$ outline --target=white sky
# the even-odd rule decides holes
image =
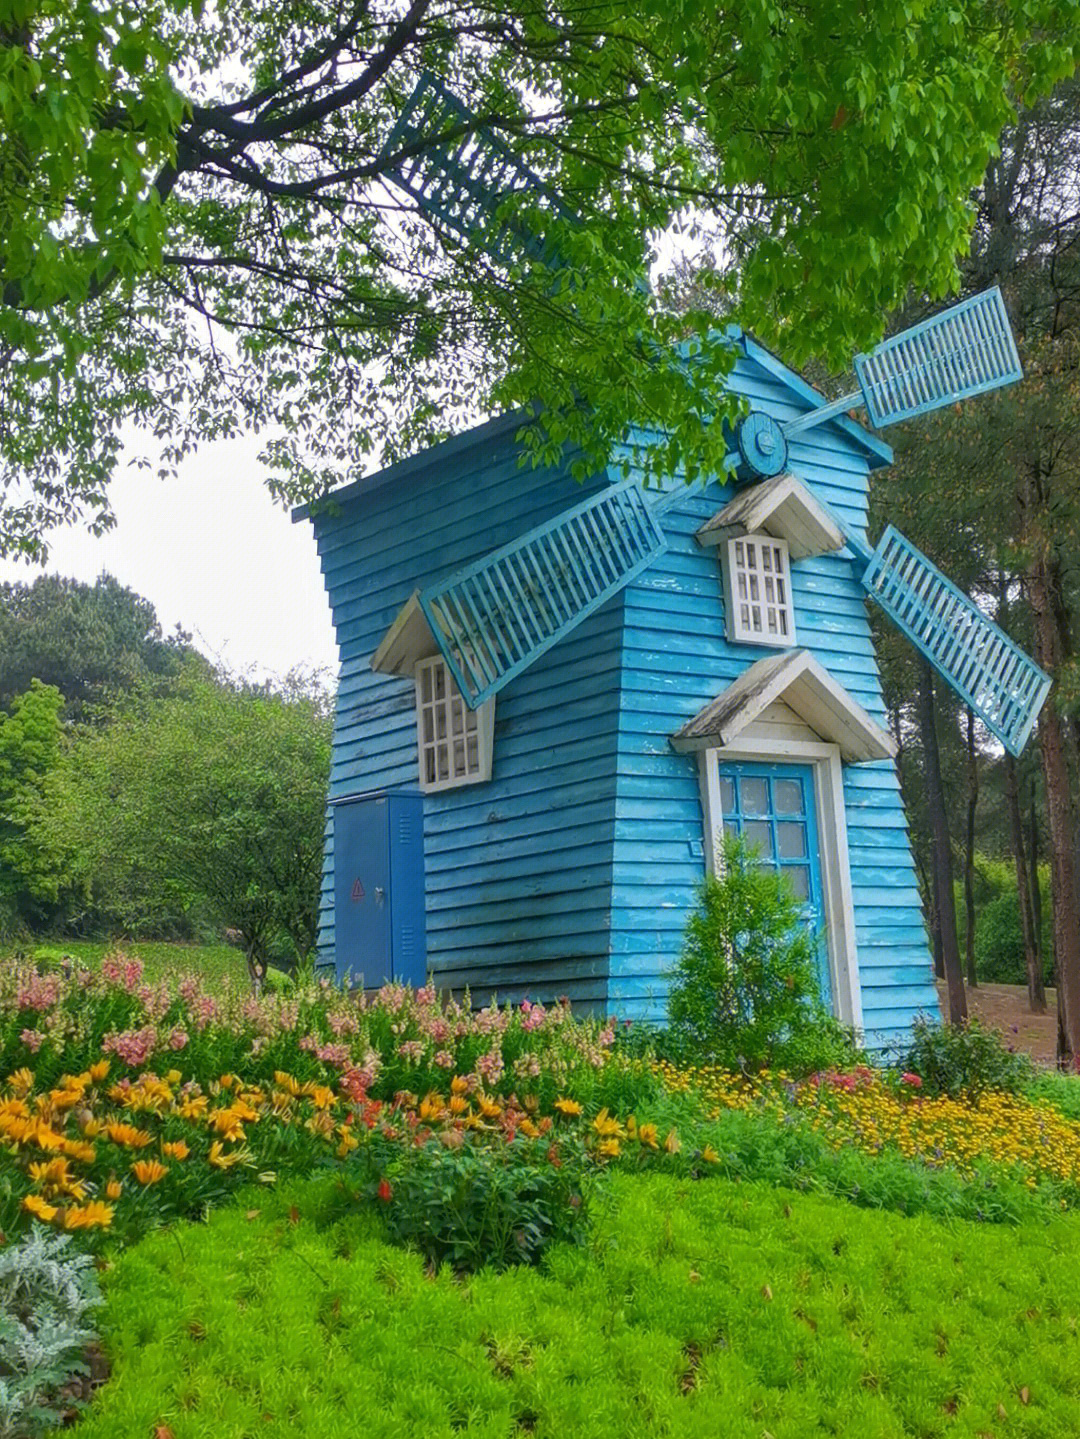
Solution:
[[[285,675],[291,668],[328,669],[336,680],[337,652],[311,524],[293,524],[287,512],[273,502],[263,484],[264,472],[256,457],[260,441],[239,439],[208,444],[184,462],[176,479],[160,481],[153,472],[128,468],[122,461],[109,492],[118,524],[106,534],[96,538],[79,525],[52,532],[46,571],[93,583],[104,570],[153,604],[165,633],[181,623],[203,653],[237,671],[254,671],[256,679]],[[0,559],[0,580],[30,583],[43,568]]]

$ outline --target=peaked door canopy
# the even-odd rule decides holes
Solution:
[[[848,692],[834,680],[808,650],[795,648],[757,661],[669,738],[676,752],[690,752],[732,745],[748,726],[773,702],[781,698],[825,742],[837,744],[843,759],[852,762],[865,762],[895,758],[895,742]]]

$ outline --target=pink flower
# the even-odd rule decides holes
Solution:
[[[433,1057],[434,1064],[445,1069],[453,1069],[456,1063],[454,1054],[447,1050],[438,1050]]]
[[[50,1009],[60,997],[61,979],[58,975],[45,976],[33,974],[27,983],[19,987],[16,994],[16,1008],[21,1009],[29,1009],[36,1012],[44,1012]]]
[[[24,1028],[20,1034],[20,1039],[32,1053],[36,1054],[45,1040],[45,1035],[35,1029]]]
[[[923,1083],[922,1078],[918,1075],[910,1072],[906,1072],[901,1075],[901,1083],[909,1086],[913,1088],[921,1088]]]
[[[143,1065],[154,1050],[158,1037],[156,1029],[151,1025],[138,1030],[130,1030],[107,1035],[102,1044],[103,1053],[115,1053],[124,1063],[134,1068]]]
[[[169,1048],[175,1051],[179,1051],[186,1047],[189,1041],[189,1036],[187,1032],[180,1027],[176,1027],[170,1033],[167,1041]]]

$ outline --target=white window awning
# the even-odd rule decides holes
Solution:
[[[824,741],[838,745],[843,760],[861,762],[894,758],[897,749],[892,739],[806,649],[796,649],[765,657],[749,667],[728,687],[669,738],[672,746],[677,752],[692,752],[732,745],[771,703],[780,699]]]
[[[419,661],[433,657],[439,650],[420,604],[420,591],[415,589],[390,626],[370,660],[371,669],[381,673],[403,675],[411,678]]]
[[[841,549],[845,543],[845,538],[836,520],[797,477],[787,473],[749,487],[740,493],[697,531],[695,537],[701,546],[717,546],[727,540],[747,534],[762,533],[787,542],[791,559],[797,560]]]

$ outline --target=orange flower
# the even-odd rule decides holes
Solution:
[[[502,1108],[500,1104],[484,1095],[480,1095],[477,1100],[482,1116],[486,1119],[495,1119],[500,1117],[502,1113]]]
[[[32,1194],[24,1196],[21,1206],[36,1217],[45,1222],[49,1222],[55,1218],[58,1212],[57,1207],[50,1205],[41,1195]]]
[[[91,1066],[87,1072],[91,1082],[97,1084],[104,1080],[108,1075],[110,1068],[110,1061],[103,1059]]]
[[[119,1199],[122,1194],[122,1184],[114,1177],[110,1177],[106,1185],[106,1194],[107,1198],[114,1201]]]
[[[208,1109],[209,1101],[205,1095],[186,1097],[179,1106],[179,1113],[182,1118],[190,1120],[196,1120],[204,1117]]]
[[[125,1147],[136,1148],[144,1148],[152,1142],[152,1136],[145,1131],[140,1130],[128,1123],[113,1122],[105,1126],[104,1132],[112,1142]]]
[[[70,1207],[64,1212],[63,1221],[64,1227],[69,1230],[99,1227],[106,1228],[111,1225],[114,1212],[112,1207],[99,1201],[92,1201],[82,1207]]]
[[[451,1081],[451,1095],[462,1095],[468,1092],[468,1080],[464,1077],[455,1075]]]
[[[168,1172],[168,1167],[155,1160],[140,1160],[132,1164],[131,1171],[139,1183],[145,1186],[149,1186],[160,1182]]]
[[[228,1140],[241,1141],[246,1137],[240,1118],[231,1107],[229,1108],[218,1108],[212,1111],[209,1117],[211,1127]]]
[[[470,1108],[469,1102],[459,1093],[455,1093],[451,1095],[449,1103],[449,1109],[451,1114],[455,1116],[460,1116],[469,1112]]]
[[[190,1152],[189,1146],[183,1141],[174,1141],[172,1142],[162,1142],[161,1147],[162,1153],[166,1156],[181,1161],[185,1160],[188,1156]]]
[[[521,1119],[519,1126],[521,1132],[530,1138],[538,1136],[539,1132],[537,1127],[530,1118],[526,1117]]]

